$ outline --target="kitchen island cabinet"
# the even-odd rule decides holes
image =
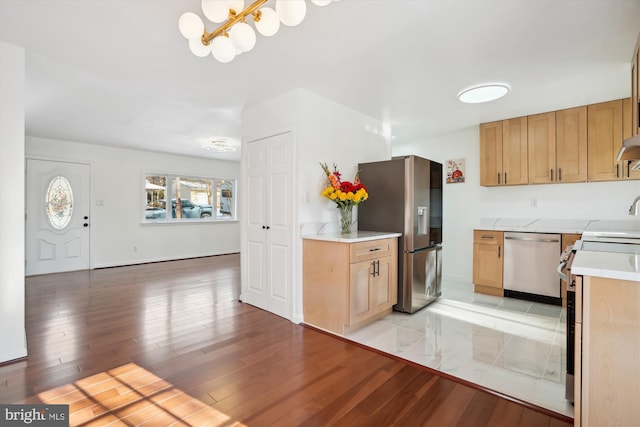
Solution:
[[[344,335],[391,313],[393,305],[397,303],[398,280],[397,275],[397,258],[398,233],[375,233],[359,232],[347,237],[329,237],[307,236],[303,237],[303,314],[305,323],[339,335]]]
[[[500,231],[474,230],[473,265],[473,280],[475,292],[497,296],[503,296],[503,251],[504,233]]]
[[[640,426],[640,406],[637,401],[640,394],[640,313],[640,282],[592,276],[577,276],[576,283],[575,366],[575,381],[574,426]]]

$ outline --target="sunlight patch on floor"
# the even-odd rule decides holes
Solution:
[[[139,425],[162,426],[227,425],[243,426],[230,420],[228,416],[194,398],[134,363],[130,363],[38,394],[37,401],[47,404],[69,404],[70,426],[87,425]]]

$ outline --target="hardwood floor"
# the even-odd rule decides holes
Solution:
[[[106,269],[28,277],[26,281],[28,359],[0,366],[0,403],[69,403],[72,425],[136,425],[355,426],[570,426],[572,421],[478,389],[429,370],[292,322],[238,301],[240,289],[239,254]]]

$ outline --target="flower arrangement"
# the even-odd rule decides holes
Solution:
[[[326,163],[320,163],[329,181],[329,185],[323,190],[321,194],[333,201],[339,206],[355,206],[362,203],[368,199],[368,193],[366,189],[359,179],[359,173],[356,173],[353,183],[348,181],[341,181],[341,174],[334,163],[333,168],[333,172],[330,171]]]
[[[368,199],[368,193],[366,189],[359,179],[359,173],[356,173],[353,182],[345,181],[341,181],[341,174],[334,163],[332,172],[325,162],[320,164],[327,177],[329,185],[320,193],[325,197],[335,202],[340,211],[341,234],[350,234],[352,226],[352,208],[362,203]]]

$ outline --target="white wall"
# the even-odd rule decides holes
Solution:
[[[293,222],[296,226],[294,280],[292,292],[293,321],[302,321],[302,242],[301,235],[315,233],[321,230],[325,232],[338,231],[338,211],[333,203],[319,194],[326,186],[326,177],[320,166],[319,162],[336,163],[346,179],[351,180],[357,169],[357,163],[388,159],[391,155],[391,146],[383,134],[383,125],[380,121],[304,90],[295,90],[243,111],[243,143],[287,131],[293,132],[296,160],[293,166],[295,175],[293,192],[296,196],[295,217]]]
[[[142,218],[145,196],[143,185],[144,173],[151,172],[239,179],[240,162],[233,162],[164,154],[65,141],[27,137],[26,144],[26,157],[52,160],[73,161],[90,164],[91,168],[91,267],[95,268],[240,252],[240,228],[238,221],[179,224],[143,224]]]
[[[443,199],[443,274],[448,277],[470,282],[472,278],[473,229],[479,227],[482,218],[580,219],[595,220],[602,219],[629,220],[635,218],[628,215],[629,206],[636,195],[640,194],[640,181],[606,182],[512,186],[508,187],[481,187],[479,183],[479,127],[474,127],[464,131],[431,139],[394,146],[393,155],[414,154],[444,163],[450,159],[465,158],[466,183],[444,184]],[[532,207],[531,199],[537,200],[537,208]]]
[[[299,127],[300,133],[300,141],[298,145],[298,181],[299,185],[298,198],[299,217],[298,221],[301,226],[301,234],[316,233],[321,227],[323,232],[338,231],[339,213],[335,203],[319,195],[327,186],[326,176],[320,166],[320,162],[325,163],[331,168],[336,164],[344,180],[353,181],[359,163],[391,159],[391,146],[388,140],[383,134],[382,123],[378,120],[306,91],[300,91]],[[353,217],[358,218],[356,209]]]
[[[0,206],[0,363],[27,356],[25,325],[25,296],[24,263],[25,245],[24,222],[24,135],[25,123],[24,118],[25,98],[24,94],[25,78],[25,54],[24,49],[0,42],[0,192],[2,199]]]

